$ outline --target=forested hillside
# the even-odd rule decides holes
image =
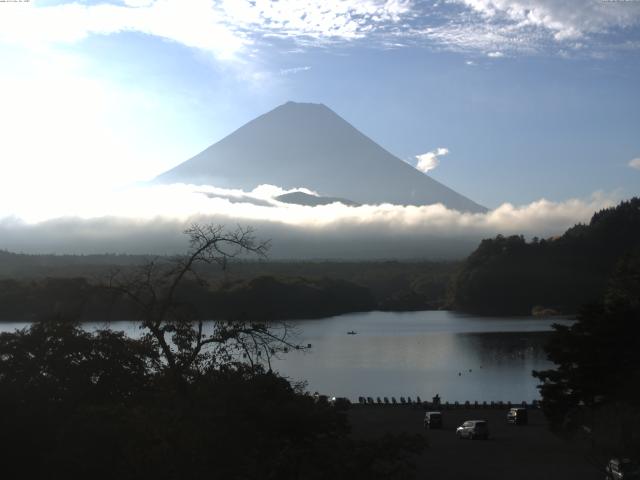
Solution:
[[[447,286],[458,264],[452,263],[424,262],[407,263],[397,262],[241,262],[228,265],[225,271],[216,266],[198,270],[201,277],[207,279],[207,286],[187,282],[180,292],[181,301],[188,302],[206,318],[226,318],[249,317],[256,319],[288,319],[317,318],[356,311],[437,309],[444,305]],[[150,259],[146,257],[107,256],[67,257],[18,255],[0,252],[0,263],[5,272],[12,271],[15,276],[0,275],[0,321],[27,321],[48,316],[52,312],[86,320],[116,320],[136,318],[135,308],[123,298],[114,298],[113,293],[102,287],[106,282],[110,271],[117,268],[126,271]]]
[[[527,241],[521,236],[504,237],[500,235],[493,239],[483,240],[477,249],[465,261],[451,286],[449,303],[454,309],[476,313],[495,314],[527,314],[548,309],[567,314],[577,312],[581,305],[591,302],[601,297],[605,289],[607,279],[618,259],[624,255],[640,248],[640,198],[633,198],[614,207],[597,212],[587,225],[579,224],[569,229],[561,237]]]

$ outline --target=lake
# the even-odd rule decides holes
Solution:
[[[554,323],[571,324],[570,320],[523,318],[500,318],[465,315],[444,311],[418,312],[373,312],[343,315],[326,319],[295,322],[298,328],[300,343],[311,343],[313,347],[310,352],[295,351],[274,362],[274,369],[294,380],[307,379],[309,390],[331,395],[348,397],[353,400],[361,396],[383,397],[420,396],[424,401],[438,393],[444,401],[507,401],[518,402],[538,399],[537,380],[531,376],[531,371],[545,369],[553,365],[547,361],[543,348]],[[348,335],[347,331],[356,331],[357,335]]]
[[[549,368],[553,365],[547,361],[543,348],[551,330],[552,323],[571,324],[571,320],[564,319],[508,318],[466,315],[445,311],[423,311],[419,312],[372,312],[348,314],[322,319],[293,321],[297,332],[297,343],[313,345],[311,351],[293,351],[281,358],[273,361],[273,368],[294,381],[307,380],[309,390],[332,396],[344,396],[356,401],[359,396],[383,397],[420,396],[423,400],[439,394],[443,401],[505,401],[518,402],[538,399],[537,380],[531,376],[531,371]],[[126,331],[135,337],[139,332],[134,322],[111,322],[111,328]],[[0,331],[10,331],[28,325],[24,323],[0,323]],[[86,324],[87,329],[104,328],[104,323]],[[356,335],[348,335],[347,331],[356,331]]]

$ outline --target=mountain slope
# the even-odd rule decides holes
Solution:
[[[423,205],[439,203],[456,210],[482,213],[486,209],[413,168],[372,141],[324,105],[288,102],[248,123],[194,157],[157,177],[155,181],[161,183],[185,182],[251,190],[260,184],[272,184],[286,189],[304,187],[317,191],[321,196],[342,197],[363,204],[391,203],[409,205]]]
[[[275,199],[281,202],[307,206],[315,206],[326,205],[334,203],[341,203],[350,206],[360,206],[357,203],[347,199],[332,197],[326,197],[310,195],[301,191],[297,191],[277,196]]]

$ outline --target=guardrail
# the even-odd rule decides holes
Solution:
[[[352,405],[357,406],[406,406],[434,410],[473,409],[507,409],[515,407],[521,407],[531,409],[539,408],[540,405],[538,400],[534,400],[530,402],[525,401],[518,403],[498,401],[494,401],[434,402],[422,401],[418,395],[415,400],[410,397],[399,397],[397,400],[396,397],[369,397],[359,396],[357,402],[353,402]]]

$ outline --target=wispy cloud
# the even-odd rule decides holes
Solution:
[[[629,41],[629,35],[640,28],[640,2],[591,0],[451,0],[436,7],[429,8],[430,15],[421,15],[422,22],[412,22],[410,32],[417,39],[446,50],[486,55],[492,52],[501,52],[508,55],[526,55],[546,53],[568,55],[579,52],[594,56],[602,55],[609,50],[638,50],[638,45]]]
[[[636,158],[635,158],[629,161],[628,166],[632,168],[640,170],[640,157]]]
[[[409,33],[418,44],[423,44],[434,48],[461,53],[467,55],[475,55],[484,56],[491,52],[499,51],[522,55],[528,55],[537,54],[549,48],[549,37],[539,30],[531,27],[521,27],[502,22],[494,23],[493,19],[488,19],[463,7],[459,7],[459,11],[446,13],[440,20],[423,25],[415,25]]]
[[[301,67],[296,67],[281,69],[280,72],[281,75],[290,75],[302,72],[311,70],[313,68],[310,66],[299,66]]]
[[[603,33],[615,28],[624,28],[638,25],[640,18],[640,6],[631,2],[624,2],[591,0],[453,0],[468,7],[493,23],[502,22],[509,23],[519,28],[538,27],[545,29],[551,33],[555,39],[560,41],[580,38],[592,33]]]
[[[222,0],[219,7],[235,25],[239,25],[249,30],[259,31],[282,37],[307,37],[319,40],[328,39],[350,40],[365,37],[389,23],[397,23],[410,11],[413,2],[409,0],[282,0],[277,2],[269,1],[235,0]]]
[[[431,170],[435,169],[440,163],[439,157],[447,155],[449,152],[448,148],[440,147],[435,150],[422,154],[416,155],[417,163],[415,168],[422,172],[426,173]]]

